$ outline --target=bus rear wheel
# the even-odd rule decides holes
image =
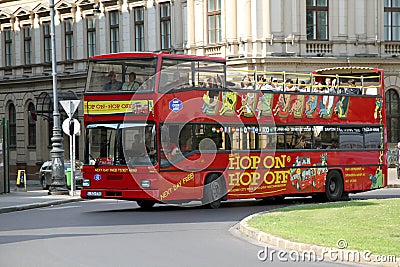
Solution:
[[[140,201],[136,201],[140,208],[144,209],[148,209],[152,208],[155,204],[155,201],[147,200],[138,200]]]
[[[208,208],[210,208],[215,209],[220,207],[222,199],[226,195],[226,191],[225,182],[223,178],[224,177],[217,174],[210,174],[206,179],[204,185],[204,193],[202,203]]]
[[[326,200],[331,201],[337,201],[341,200],[344,190],[344,185],[342,177],[339,171],[334,170],[329,172],[326,178],[325,187],[325,196]]]

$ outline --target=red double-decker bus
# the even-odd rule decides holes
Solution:
[[[218,208],[222,200],[252,198],[262,199],[278,197],[311,195],[331,201],[340,200],[349,193],[364,191],[385,186],[387,178],[386,159],[386,137],[385,132],[383,70],[367,68],[337,68],[318,70],[312,73],[291,73],[233,69],[227,68],[225,59],[221,58],[181,55],[162,53],[117,53],[92,57],[89,64],[88,77],[84,96],[85,146],[82,198],[101,198],[135,200],[140,207],[148,208],[157,203],[181,203],[198,200],[212,208]]]

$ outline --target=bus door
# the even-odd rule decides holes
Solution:
[[[167,193],[164,200],[191,199],[199,197],[195,195],[195,176],[197,176],[195,169],[195,162],[192,157],[196,157],[195,152],[190,155],[191,149],[189,142],[185,139],[188,135],[184,126],[185,125],[171,124],[161,124],[160,127],[161,136],[160,141],[160,174],[164,182],[165,189]],[[160,190],[161,198],[163,198],[163,194]]]

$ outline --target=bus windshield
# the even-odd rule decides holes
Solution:
[[[93,164],[104,165],[127,165],[131,167],[138,165],[153,165],[157,162],[156,143],[156,137],[155,124],[151,123],[104,123],[100,124],[91,124],[87,126],[87,141],[88,139],[86,150],[87,151],[86,164],[95,165]]]
[[[86,92],[99,92],[132,91],[154,91],[153,77],[156,72],[156,65],[157,61],[156,58],[134,58],[126,60],[97,61],[89,63],[87,83],[86,84]]]

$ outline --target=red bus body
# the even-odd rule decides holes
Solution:
[[[226,65],[224,59],[156,53],[121,53],[92,57],[93,64],[147,57],[154,58],[157,64],[153,91],[140,93],[102,92],[86,92],[84,96],[85,113],[84,117],[85,125],[128,122],[141,123],[154,122],[156,143],[155,148],[158,158],[150,165],[131,165],[116,163],[115,154],[103,157],[95,164],[91,163],[87,152],[83,173],[86,184],[81,191],[81,198],[101,198],[134,200],[141,204],[146,203],[204,200],[206,192],[205,186],[212,177],[224,177],[218,186],[224,190],[218,199],[266,198],[276,196],[291,196],[325,194],[328,189],[327,178],[337,186],[343,184],[342,193],[358,192],[384,187],[387,183],[387,157],[383,70],[364,68],[338,68],[319,70],[313,73],[316,82],[324,76],[344,75],[355,77],[367,75],[380,77],[372,79],[381,87],[376,88],[376,95],[362,94],[358,95],[328,94],[330,98],[310,92],[254,91],[256,101],[269,100],[269,106],[258,116],[255,102],[252,115],[237,112],[245,105],[244,100],[249,97],[248,91],[229,86],[227,72],[217,77],[224,77],[224,86],[215,92],[218,105],[204,108],[205,104],[212,104],[208,96],[211,91],[200,87],[160,92],[162,63],[165,58],[200,62],[204,61]],[[202,153],[193,145],[183,159],[163,166],[161,125],[175,125],[189,123],[193,133],[197,135],[191,139],[195,142],[200,140],[201,129],[209,130],[215,140],[222,136],[222,143],[229,136],[233,136],[228,147],[215,141],[217,149],[212,153],[208,151]],[[308,137],[309,148],[295,149],[293,142],[303,134]],[[276,135],[275,147],[265,149],[262,133]],[[330,147],[322,140],[321,148],[315,144],[321,139],[329,140],[330,136],[337,138],[339,148]],[[226,92],[235,92],[231,95],[235,101],[227,114],[223,110],[227,99]],[[282,94],[286,101],[292,110],[283,110]],[[322,102],[330,103],[329,111],[323,107]],[[339,200],[333,197],[328,195],[328,200]],[[235,148],[236,141],[242,143]],[[275,113],[272,107],[278,107]]]

